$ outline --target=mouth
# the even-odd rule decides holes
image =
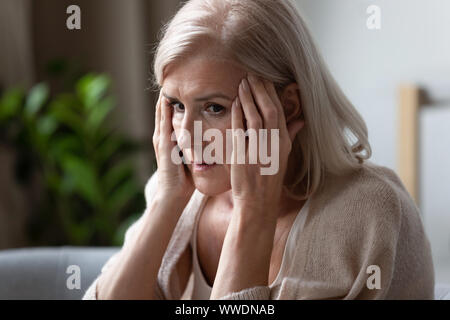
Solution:
[[[204,162],[202,163],[193,163],[193,170],[199,172],[205,171],[210,169],[216,166],[216,163],[208,164]]]

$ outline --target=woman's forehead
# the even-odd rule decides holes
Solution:
[[[205,57],[198,57],[193,59],[184,60],[180,63],[173,64],[168,67],[163,83],[164,91],[167,95],[188,96],[192,96],[203,95],[216,92],[221,92],[230,95],[236,91],[241,80],[246,74],[244,70],[238,67],[234,63],[224,60],[212,59]]]

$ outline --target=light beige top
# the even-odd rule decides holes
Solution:
[[[202,204],[196,219],[194,230],[190,242],[192,249],[192,257],[193,281],[193,286],[191,296],[190,298],[193,300],[209,300],[212,291],[212,287],[208,284],[206,279],[200,266],[197,250],[197,233],[199,221],[200,213],[203,210],[205,201],[204,200]],[[204,197],[205,199],[208,197]]]
[[[418,209],[396,174],[392,170],[366,161],[361,168],[350,174],[337,176],[329,174],[325,176],[324,188],[309,198],[307,211],[301,232],[292,232],[282,261],[283,270],[274,285],[252,287],[228,294],[220,299],[434,299],[434,272],[429,241],[426,236]],[[178,285],[176,263],[192,237],[197,217],[205,197],[196,189],[185,208],[176,226],[162,261],[158,276],[158,290],[160,299],[179,299],[183,296],[192,297],[193,286],[188,286],[187,290],[192,291],[183,293]],[[370,289],[367,284],[372,272],[372,265],[379,266],[381,289]],[[157,187],[157,179],[155,173],[146,185],[146,201],[150,203]],[[96,278],[86,292],[83,299],[96,299]],[[139,225],[141,218],[126,231],[125,242]],[[116,262],[117,254],[109,259],[102,270],[102,272]]]

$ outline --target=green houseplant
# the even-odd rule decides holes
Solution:
[[[73,89],[51,96],[48,85],[44,83],[37,84],[27,93],[20,89],[9,89],[0,97],[0,142],[8,145],[16,155],[15,177],[18,182],[24,186],[37,176],[42,190],[38,205],[32,212],[29,227],[32,244],[39,245],[120,245],[123,238],[123,230],[136,218],[136,214],[142,211],[145,205],[142,186],[138,185],[133,166],[133,156],[141,149],[141,145],[119,133],[106,120],[115,106],[114,98],[110,93],[111,80],[107,75],[90,73],[76,81]]]

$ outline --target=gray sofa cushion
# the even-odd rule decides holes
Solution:
[[[88,287],[100,273],[102,267],[110,256],[111,256],[121,248],[115,247],[49,247],[14,249],[0,251],[0,299],[81,299]],[[78,265],[80,272],[80,289],[68,289],[67,280],[72,274],[65,273],[70,265]],[[450,285],[437,284],[435,290],[435,300],[450,300]]]
[[[81,299],[84,293],[95,278],[100,274],[101,268],[109,257],[121,248],[111,247],[98,247],[94,248],[82,247],[67,247],[49,247],[14,249],[0,251],[0,299]],[[67,286],[67,279],[75,273],[65,273],[70,265],[78,266],[80,273],[80,289],[74,288],[70,290]]]
[[[439,284],[435,286],[435,300],[450,300],[450,284]]]

